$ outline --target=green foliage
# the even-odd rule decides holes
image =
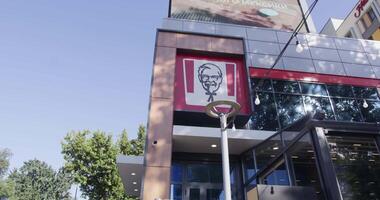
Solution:
[[[88,131],[70,132],[64,139],[62,146],[62,151],[65,161],[65,169],[72,174],[75,182],[79,184],[83,195],[90,199],[109,200],[131,200],[135,199],[125,195],[123,186],[116,164],[116,156],[120,153],[126,155],[142,155],[144,151],[145,135],[145,127],[140,125],[137,139],[129,141],[127,132],[124,129],[116,144],[113,143],[111,135],[107,135],[105,132],[99,131],[92,132]]]
[[[129,155],[140,156],[144,154],[145,137],[146,133],[145,127],[142,125],[140,125],[138,130],[137,137],[137,138],[130,141],[128,140],[128,136],[126,131],[124,130],[119,138],[118,143],[119,148],[119,152],[124,155]]]
[[[0,178],[3,177],[8,170],[9,166],[9,160],[12,154],[11,153],[9,149],[0,149]]]
[[[47,199],[56,200],[66,200],[71,199],[70,195],[69,190],[71,186],[71,178],[62,169],[56,172],[49,166],[44,162],[35,159],[25,162],[23,166],[19,169],[12,172],[8,178],[11,183],[14,187],[14,195],[15,199],[22,200],[43,200]]]
[[[122,183],[117,170],[116,161],[116,156],[118,152],[116,147],[112,142],[112,137],[100,131],[93,132],[87,131],[81,131],[79,132],[72,132],[67,135],[62,143],[64,158],[66,160],[65,169],[73,175],[75,182],[79,184],[83,195],[88,197],[89,199],[110,200],[114,199],[117,200],[124,199],[124,191]]]

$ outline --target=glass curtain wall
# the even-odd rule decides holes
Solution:
[[[366,136],[329,135],[328,134],[327,139],[329,144],[331,157],[334,166],[342,196],[344,200],[376,200],[380,199],[380,156],[374,137]]]
[[[285,128],[297,120],[301,118],[308,112],[314,112],[322,109],[325,113],[325,120],[333,120],[355,122],[359,122],[376,123],[380,121],[380,104],[378,92],[376,88],[352,86],[348,85],[335,85],[311,83],[295,81],[275,80],[267,79],[263,80],[254,78],[251,81],[254,93],[252,97],[254,101],[257,95],[260,100],[260,105],[254,105],[254,114],[251,119],[250,128],[256,130],[261,130],[274,131]]]

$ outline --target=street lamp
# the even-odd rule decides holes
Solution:
[[[223,183],[225,200],[231,200],[231,191],[230,170],[229,159],[228,140],[227,129],[228,125],[227,123],[227,119],[236,115],[239,113],[241,106],[237,103],[233,101],[223,100],[219,101],[214,101],[210,103],[206,106],[206,111],[207,115],[213,118],[219,118],[221,127],[221,143],[222,157],[223,179]],[[228,110],[225,112],[220,110],[220,108]],[[218,108],[216,108],[219,107],[219,111]]]

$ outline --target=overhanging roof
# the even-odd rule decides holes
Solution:
[[[143,165],[144,161],[144,157],[142,156],[132,156],[118,155],[116,161],[119,173],[121,177],[126,194],[133,196],[138,197],[140,196],[142,181],[143,174],[144,172],[144,167]]]

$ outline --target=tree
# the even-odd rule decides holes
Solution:
[[[9,149],[0,149],[0,199],[6,198],[11,199],[15,199],[13,198],[14,192],[14,185],[12,181],[8,179],[4,179],[4,177],[8,170],[9,166],[9,160],[12,154],[11,153]]]
[[[145,126],[141,125],[140,125],[138,130],[137,137],[137,138],[130,141],[128,140],[128,136],[126,131],[124,130],[119,138],[118,143],[119,148],[119,152],[124,155],[131,155],[140,156],[144,154],[144,150],[145,140],[146,131]]]
[[[65,161],[65,169],[73,175],[75,182],[79,184],[83,195],[88,197],[89,199],[106,200],[115,200],[126,199],[123,186],[116,165],[116,157],[118,150],[112,141],[112,137],[101,131],[89,132],[91,131],[81,131],[77,132],[71,132],[64,138],[64,142],[62,144],[62,151]]]
[[[11,156],[12,155],[9,149],[0,149],[0,178],[3,177],[8,170],[9,166],[9,159]]]
[[[14,192],[15,199],[22,200],[43,200],[47,199],[56,200],[66,200],[71,199],[70,195],[69,190],[71,186],[71,179],[68,174],[61,169],[57,173],[49,166],[44,162],[35,159],[25,162],[21,168],[12,172],[9,176],[9,180],[14,184],[15,194]]]

